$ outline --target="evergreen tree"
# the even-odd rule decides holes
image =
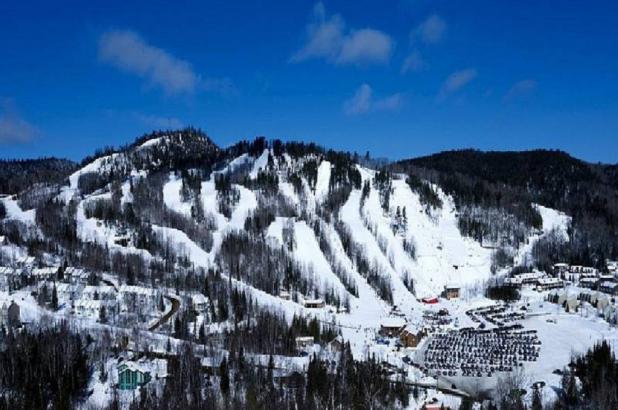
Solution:
[[[226,397],[228,396],[230,387],[230,380],[227,359],[223,358],[220,364],[219,370],[220,376],[220,387],[222,394]]]
[[[542,398],[541,394],[540,389],[539,387],[534,387],[533,392],[532,402],[531,406],[531,410],[543,410]]]
[[[51,305],[51,306],[53,310],[57,310],[58,308],[58,300],[57,291],[55,283],[54,284],[52,292]]]
[[[100,308],[99,315],[99,319],[100,323],[107,323],[107,319],[106,308],[103,304]]]

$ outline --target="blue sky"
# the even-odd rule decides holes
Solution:
[[[465,147],[501,150],[543,148],[562,149],[589,161],[618,163],[618,1],[480,1],[433,0],[289,2],[257,1],[150,2],[10,1],[0,3],[0,158],[53,155],[78,159],[103,146],[123,144],[152,129],[192,125],[202,128],[221,146],[259,135],[275,138],[314,141],[322,145],[396,159]]]

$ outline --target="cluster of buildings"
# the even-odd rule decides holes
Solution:
[[[587,290],[579,290],[575,288],[568,289],[563,289],[552,292],[547,296],[548,301],[554,303],[561,305],[567,312],[574,313],[578,311],[582,303],[587,302],[595,308],[601,316],[605,316],[608,308],[615,309],[610,296],[602,292]]]
[[[564,281],[557,277],[550,277],[543,272],[536,271],[534,272],[526,272],[514,274],[504,279],[504,285],[514,287],[519,289],[525,286],[529,286],[541,291],[542,291],[564,287]]]
[[[85,285],[94,279],[91,272],[88,272],[83,269],[73,267],[51,266],[38,266],[35,258],[30,256],[24,256],[15,260],[11,266],[0,266],[0,291],[10,292],[31,285],[38,285],[42,282],[49,281],[55,281],[75,285]]]
[[[405,319],[400,317],[389,317],[384,319],[383,319],[380,325],[380,329],[379,334],[384,337],[397,338],[403,347],[409,347],[413,348],[417,347],[426,334],[423,330],[411,325],[407,323]]]
[[[618,261],[607,261],[606,266],[607,273],[604,273],[592,267],[576,265],[569,265],[565,263],[558,263],[553,266],[553,272],[556,277],[576,284],[580,287],[597,291],[611,295],[618,296]]]
[[[519,289],[525,286],[528,286],[540,291],[552,290],[564,288],[566,284],[574,284],[581,288],[599,291],[606,294],[618,296],[618,261],[607,261],[607,273],[604,273],[592,267],[579,265],[572,265],[565,263],[557,263],[552,266],[551,275],[539,271],[519,273],[514,274],[504,279],[504,285],[514,287]]]

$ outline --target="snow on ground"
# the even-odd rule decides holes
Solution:
[[[321,250],[312,228],[308,227],[305,221],[293,222],[295,247],[292,253],[297,261],[306,266],[313,272],[313,282],[324,292],[332,289],[340,295],[343,296],[347,294],[345,287],[337,276],[332,270],[330,265]],[[283,243],[281,231],[288,218],[277,218],[268,229],[268,235],[272,234],[282,245]]]
[[[245,221],[250,212],[257,208],[257,199],[254,192],[240,185],[233,185],[239,191],[239,200],[236,206],[235,206],[229,219],[220,213],[218,209],[218,200],[214,180],[202,182],[201,189],[201,199],[205,213],[213,217],[216,225],[216,229],[213,233],[213,246],[210,252],[205,252],[211,265],[225,235],[232,230],[243,230]],[[183,214],[188,217],[191,217],[191,203],[182,201],[180,190],[182,186],[182,180],[171,174],[168,181],[163,188],[163,196],[165,205],[170,209]]]
[[[527,265],[533,261],[532,250],[535,243],[543,237],[553,231],[557,233],[564,241],[568,241],[569,237],[568,232],[568,227],[570,226],[572,218],[564,213],[559,211],[536,204],[534,206],[542,217],[542,232],[533,234],[529,239],[526,244],[523,245],[515,258],[515,265]]]
[[[112,251],[126,253],[139,254],[148,261],[152,258],[152,255],[146,250],[130,246],[126,247],[118,245],[115,241],[119,237],[116,226],[107,224],[105,222],[95,218],[87,218],[85,214],[84,205],[89,201],[100,199],[111,200],[111,193],[108,192],[103,194],[95,195],[90,196],[84,200],[79,202],[76,212],[77,235],[80,240],[87,243],[89,242],[96,243],[100,245],[107,246]]]
[[[133,203],[133,195],[131,191],[131,185],[129,181],[125,181],[122,185],[121,188],[122,192],[121,201],[121,205],[124,205],[129,203]]]
[[[69,176],[69,188],[74,191],[78,190],[78,185],[79,177],[84,174],[105,171],[116,162],[114,161],[122,154],[116,153],[111,154],[111,155],[98,158],[78,170]]]
[[[290,200],[292,205],[298,206],[300,203],[300,199],[297,194],[294,188],[291,183],[285,182],[279,182],[279,190],[283,195],[285,197]]]
[[[28,225],[34,225],[35,223],[36,209],[26,210],[27,211],[22,210],[17,201],[13,196],[9,196],[0,199],[4,205],[6,212],[6,219],[16,220],[24,223]]]
[[[405,207],[408,221],[408,232],[413,236],[416,247],[416,263],[410,268],[419,285],[414,287],[418,297],[432,296],[440,293],[448,283],[454,282],[464,287],[486,280],[490,276],[491,256],[491,250],[485,249],[477,242],[462,235],[459,230],[454,201],[440,190],[436,190],[443,203],[442,208],[433,210],[430,215],[425,212],[425,206],[421,204],[418,194],[414,193],[403,179],[395,179],[393,183],[393,192],[390,203],[391,210]]]
[[[229,229],[243,230],[245,221],[250,212],[257,208],[257,199],[254,192],[240,185],[234,185],[238,190],[240,194],[240,198],[232,213],[229,223]]]
[[[244,283],[233,278],[229,278],[234,286],[240,290],[244,290],[248,292],[261,307],[269,307],[278,312],[284,313],[289,322],[294,315],[312,315],[320,317],[324,320],[330,319],[328,312],[322,309],[309,310],[292,301],[282,299],[276,296],[271,295],[250,285]],[[209,268],[214,262],[214,254],[209,254],[192,241],[184,232],[176,229],[153,225],[153,230],[171,243],[178,247],[181,254],[185,254],[196,267],[200,267]],[[227,274],[222,274],[223,279],[228,280]]]
[[[353,190],[347,201],[343,206],[340,212],[341,219],[351,230],[354,241],[364,247],[364,254],[371,263],[377,264],[381,273],[390,279],[394,302],[405,314],[411,314],[419,305],[414,295],[410,293],[403,283],[400,274],[394,270],[388,259],[382,252],[374,236],[363,224],[360,214],[360,198],[361,194],[360,190]],[[418,320],[420,313],[417,309],[413,316]]]
[[[245,153],[234,159],[229,162],[225,167],[218,171],[214,171],[212,175],[222,175],[232,173],[239,168],[246,166],[250,164],[252,159],[249,155]]]
[[[261,170],[265,169],[268,164],[268,160],[269,154],[270,153],[269,149],[265,149],[261,155],[256,159],[253,165],[253,167],[250,173],[250,177],[252,178],[256,178],[258,174]]]
[[[317,202],[321,201],[328,195],[329,191],[329,185],[331,173],[331,162],[324,160],[319,164],[317,172],[317,179],[315,189],[315,197]]]
[[[548,402],[556,398],[561,382],[561,376],[552,372],[557,369],[561,370],[567,366],[573,355],[582,354],[602,340],[609,342],[613,349],[618,348],[618,328],[610,325],[597,314],[595,309],[588,305],[588,309],[582,309],[576,313],[566,313],[562,306],[544,301],[548,292],[540,292],[524,289],[522,293],[522,300],[514,305],[515,310],[524,305],[527,307],[527,317],[519,322],[528,330],[536,330],[541,343],[539,358],[534,362],[524,362],[524,374],[529,384],[539,381],[547,382],[543,392],[543,399]],[[473,325],[465,314],[467,310],[494,304],[496,303],[482,296],[471,300],[440,300],[440,304],[429,307],[433,310],[446,308],[459,328]],[[440,382],[449,387],[451,383],[468,392],[490,391],[494,389],[500,377],[504,377],[507,373],[496,373],[491,377],[440,377]],[[424,344],[431,336],[416,349],[415,361],[422,361],[422,353]],[[573,292],[579,290],[572,287]],[[532,392],[528,385],[527,391]]]
[[[266,234],[267,237],[272,238],[276,241],[278,245],[283,245],[283,234],[282,234],[284,226],[290,218],[280,217],[276,217],[275,220],[271,223],[267,229]]]
[[[358,329],[368,325],[375,326],[383,317],[387,316],[390,306],[377,295],[375,291],[359,273],[354,270],[352,262],[345,253],[342,243],[333,226],[323,224],[322,227],[326,237],[328,238],[336,260],[346,271],[354,282],[358,292],[358,298],[352,298],[350,302],[350,313],[338,315],[339,321],[342,325]],[[348,337],[356,343],[353,337]]]
[[[572,356],[584,353],[598,342],[605,340],[611,345],[614,352],[618,345],[618,330],[597,316],[587,316],[577,313],[565,313],[564,309],[558,305],[545,302],[538,304],[534,311],[541,315],[529,317],[522,322],[526,329],[536,329],[542,343],[538,361],[530,364],[525,368],[532,382],[543,380],[548,384],[543,391],[545,399],[556,396],[556,390],[560,388],[561,376],[551,373],[557,369],[563,369],[570,361]]]
[[[140,145],[137,149],[141,149],[156,145],[157,144],[163,140],[163,139],[167,137],[164,136],[162,137],[152,138],[146,141]]]
[[[183,184],[182,179],[177,177],[172,173],[171,173],[168,180],[163,187],[163,199],[165,204],[169,209],[179,213],[187,217],[191,217],[191,203],[182,201],[181,194],[181,189]]]

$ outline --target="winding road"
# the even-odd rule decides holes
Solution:
[[[165,295],[164,297],[171,302],[172,306],[169,312],[164,315],[154,324],[147,329],[150,331],[154,331],[162,325],[169,321],[174,314],[179,310],[180,306],[180,300],[173,296]]]

